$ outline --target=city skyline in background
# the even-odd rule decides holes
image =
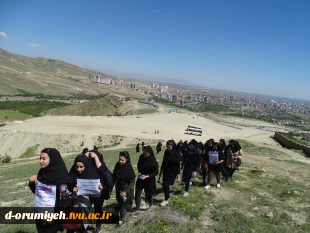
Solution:
[[[310,26],[310,2],[305,0],[297,1],[226,1],[198,1],[194,3],[189,1],[148,1],[136,0],[128,2],[122,1],[87,1],[63,2],[59,1],[45,2],[35,0],[15,2],[6,0],[1,2],[0,20],[0,47],[10,52],[31,57],[45,57],[58,59],[87,68],[114,75],[147,80],[154,78],[161,80],[185,80],[187,84],[192,83],[201,87],[290,98],[310,100],[310,94],[307,90],[310,83]]]

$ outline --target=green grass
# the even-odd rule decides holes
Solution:
[[[135,113],[135,114],[140,115],[146,114],[150,114],[158,112],[158,110],[153,108],[149,108],[145,109],[138,109]]]
[[[1,111],[6,110],[4,111],[8,112],[12,111],[13,116],[21,116],[21,118],[29,117],[30,116],[39,117],[41,113],[48,110],[53,108],[65,106],[70,105],[70,104],[65,103],[53,102],[45,100],[41,100],[43,101],[14,101],[0,102],[0,107]],[[14,114],[15,109],[19,111],[19,114],[24,113],[24,115],[19,115],[15,112]],[[0,114],[4,114],[2,113],[0,112]]]
[[[287,135],[283,135],[286,137],[290,140],[294,142],[298,143],[305,146],[310,146],[310,143],[304,140],[302,140],[298,139],[293,136]]]
[[[20,113],[22,112],[17,112],[14,110],[2,110],[1,108],[0,113],[0,122],[16,120],[25,120],[31,117],[31,115],[30,114]]]
[[[37,155],[38,155],[37,150],[38,149],[40,145],[38,144],[32,147],[28,147],[26,151],[19,157],[22,158],[26,158],[33,157]]]

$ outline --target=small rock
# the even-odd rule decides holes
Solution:
[[[254,200],[256,200],[256,197],[251,197],[252,202]]]
[[[252,208],[253,211],[258,211],[260,209],[257,207]]]
[[[272,212],[268,212],[266,216],[270,218],[273,218],[273,213]]]
[[[212,202],[211,204],[210,202],[209,206],[213,206]]]

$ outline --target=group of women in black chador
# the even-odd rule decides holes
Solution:
[[[104,200],[108,199],[111,191],[105,182],[103,174],[108,170],[104,162],[102,154],[96,148],[93,150],[84,149],[82,153],[76,157],[72,166],[69,172],[66,168],[65,164],[58,150],[54,148],[46,148],[41,151],[40,158],[40,164],[41,168],[36,176],[29,177],[29,186],[32,192],[35,194],[45,187],[54,190],[51,207],[55,213],[66,208],[71,207],[86,214],[90,213],[90,208],[93,204],[95,213],[102,213],[102,208]],[[206,189],[210,189],[210,182],[212,172],[216,176],[217,186],[219,189],[221,174],[227,181],[233,174],[240,164],[240,158],[243,153],[240,145],[237,141],[231,140],[227,146],[223,138],[218,143],[211,139],[204,144],[194,140],[184,142],[180,141],[176,144],[174,140],[167,141],[162,163],[160,169],[160,177],[162,173],[162,187],[164,194],[164,199],[159,205],[164,206],[169,205],[170,193],[170,188],[176,181],[180,182],[181,178],[180,174],[183,169],[182,180],[185,184],[184,197],[188,196],[191,183],[191,179],[201,172],[203,179],[203,185]],[[120,152],[119,156],[119,160],[115,165],[113,172],[113,179],[115,187],[116,200],[119,206],[119,220],[115,227],[120,227],[124,224],[126,213],[132,206],[133,200],[135,200],[136,208],[132,215],[140,215],[141,196],[144,189],[146,199],[149,205],[146,211],[151,211],[154,209],[153,202],[153,198],[156,193],[156,177],[159,172],[159,167],[155,156],[152,147],[143,145],[143,150],[138,160],[137,167],[138,172],[137,177],[132,166],[129,153],[125,151]],[[73,232],[86,232],[90,224],[88,219],[75,223],[67,223],[61,220],[48,221],[42,220],[36,220],[37,232],[57,232],[66,229],[68,233]],[[87,195],[79,194],[78,179],[93,179],[100,180],[97,194]],[[93,232],[97,233],[101,232],[101,220],[96,220],[96,226]],[[40,206],[35,204],[35,211],[40,211]],[[158,143],[157,147],[163,146]]]

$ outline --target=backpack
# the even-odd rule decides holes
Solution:
[[[106,167],[105,166],[105,170],[102,175],[102,180],[104,184],[108,189],[110,194],[106,195],[105,199],[108,200],[110,197],[110,195],[113,189],[114,184],[113,175],[110,170]]]
[[[239,158],[237,158],[237,167],[240,167],[241,165],[241,159]]]

